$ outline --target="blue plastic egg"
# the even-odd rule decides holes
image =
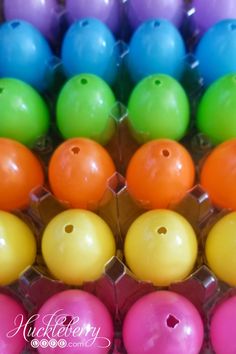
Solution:
[[[6,77],[19,79],[31,85],[39,90],[44,90],[47,86],[47,71],[49,63],[53,55],[49,45],[45,38],[43,36],[34,26],[27,22],[22,20],[14,20],[3,23],[0,27],[0,77]]]
[[[104,79],[107,83],[111,84],[115,81],[117,73],[118,51],[115,39],[112,33],[106,25],[100,20],[93,18],[86,18],[72,24],[65,35],[62,46],[62,61],[65,73],[68,78],[81,73],[89,73],[97,75]]]
[[[219,78],[227,74],[236,72],[236,19],[228,19],[219,22],[213,26],[204,34],[199,43],[196,49],[196,57],[199,63],[199,72],[203,79],[206,86],[210,85],[212,83]]]
[[[149,20],[140,25],[133,35],[130,42],[129,51],[127,58],[127,64],[130,75],[133,81],[137,82],[147,76],[158,73],[167,74],[179,80],[183,74],[185,66],[185,58],[186,54],[184,41],[181,35],[175,26],[167,20],[161,19],[154,20]]]

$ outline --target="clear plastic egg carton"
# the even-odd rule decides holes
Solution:
[[[204,135],[197,133],[194,122],[198,101],[204,91],[203,80],[198,73],[198,63],[192,53],[192,49],[199,37],[199,32],[194,23],[194,16],[195,10],[191,2],[186,2],[183,15],[184,19],[181,29],[189,52],[184,59],[185,63],[185,73],[182,83],[190,99],[192,119],[188,133],[181,141],[191,154],[195,163],[196,173],[195,185],[177,205],[170,205],[171,209],[176,211],[185,217],[193,227],[197,235],[199,248],[198,259],[191,275],[181,282],[175,283],[166,288],[158,288],[150,283],[139,281],[126,265],[123,252],[124,240],[128,229],[132,222],[145,211],[134,202],[127,191],[125,176],[126,169],[131,157],[139,146],[130,133],[127,121],[128,112],[127,107],[128,98],[133,87],[124,65],[129,48],[127,43],[130,37],[125,11],[127,4],[127,0],[121,4],[123,19],[120,35],[117,39],[120,55],[118,66],[119,74],[116,82],[113,88],[117,98],[117,102],[110,114],[115,123],[116,129],[114,136],[106,147],[116,164],[117,171],[108,182],[108,188],[103,200],[109,200],[104,206],[103,202],[97,206],[96,213],[106,221],[115,235],[117,248],[116,255],[105,266],[102,277],[94,282],[86,283],[80,288],[97,296],[107,307],[112,315],[115,326],[115,338],[109,354],[126,354],[122,338],[122,324],[125,316],[132,305],[141,297],[157,290],[168,289],[185,296],[197,307],[204,321],[205,331],[205,338],[201,354],[214,354],[209,337],[209,324],[212,312],[217,304],[235,293],[235,289],[220,281],[207,266],[204,251],[206,237],[213,224],[229,212],[216,207],[212,204],[207,193],[200,185],[199,174],[202,162],[212,149],[210,142]],[[16,215],[23,219],[33,230],[37,239],[38,251],[35,264],[24,272],[19,280],[9,286],[2,288],[1,292],[11,295],[22,302],[29,315],[36,313],[42,304],[53,295],[64,290],[77,287],[71,287],[51,278],[41,254],[41,239],[44,228],[53,217],[66,208],[50,193],[49,186],[32,191],[30,207],[26,210],[14,211]],[[54,77],[53,84],[44,95],[54,113],[56,98],[65,79],[62,73],[59,57],[59,48],[58,43],[55,47],[56,58],[51,67]],[[44,163],[45,170],[47,170],[49,160],[55,148],[61,140],[53,126],[52,132],[49,136],[45,137],[36,144],[34,151]],[[66,27],[65,20],[66,15],[62,0],[60,10],[57,14],[61,28],[61,34]],[[22,354],[32,354],[38,352],[32,349],[30,339]]]

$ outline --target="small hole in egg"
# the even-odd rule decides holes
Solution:
[[[173,315],[169,315],[166,321],[167,326],[171,328],[174,328],[179,324],[179,320],[174,316]]]
[[[66,225],[65,228],[65,232],[69,234],[70,233],[72,233],[74,229],[74,226],[70,224],[68,225]]]

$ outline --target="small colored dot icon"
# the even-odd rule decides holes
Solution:
[[[57,340],[53,339],[50,339],[49,343],[49,347],[52,348],[56,348],[58,345]]]
[[[58,346],[61,348],[65,348],[67,345],[67,341],[64,339],[60,339],[58,342]]]
[[[32,349],[33,348],[38,348],[40,344],[40,343],[37,339],[33,339],[31,342]]]

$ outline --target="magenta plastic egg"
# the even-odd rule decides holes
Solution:
[[[104,304],[97,298],[93,295],[81,290],[67,290],[53,296],[47,300],[38,312],[38,317],[35,322],[34,331],[34,339],[38,345],[38,353],[43,354],[106,354],[110,351],[113,339],[113,325],[111,316]]]
[[[162,18],[170,21],[178,27],[181,25],[183,19],[184,11],[184,0],[127,0],[127,9],[129,21],[132,28],[136,28],[143,22],[150,19]]]
[[[211,341],[213,348],[217,354],[235,354],[236,352],[235,327],[236,329],[236,296],[233,296],[219,305],[216,309],[211,319],[210,332]]]
[[[201,348],[203,341],[203,324],[200,316],[196,308],[184,297],[175,293],[167,291],[159,291],[148,294],[137,301],[131,308],[125,318],[123,326],[123,337],[125,346],[128,354],[198,354]]]
[[[24,324],[26,323],[26,316],[25,311],[21,305],[9,296],[4,294],[0,294],[0,354],[17,354],[21,353],[26,343],[23,333],[24,327],[18,329],[21,323]]]
[[[55,30],[57,30],[58,20],[58,16],[57,12],[58,6],[57,0],[10,0],[4,0],[4,13],[6,20],[11,20],[18,19],[28,21],[40,30],[43,35],[49,39],[53,39],[55,35]]]
[[[122,2],[121,1],[113,0],[66,0],[66,6],[67,16],[70,23],[88,17],[93,17],[98,19],[104,22],[113,32],[117,32],[119,28],[121,6]]]

